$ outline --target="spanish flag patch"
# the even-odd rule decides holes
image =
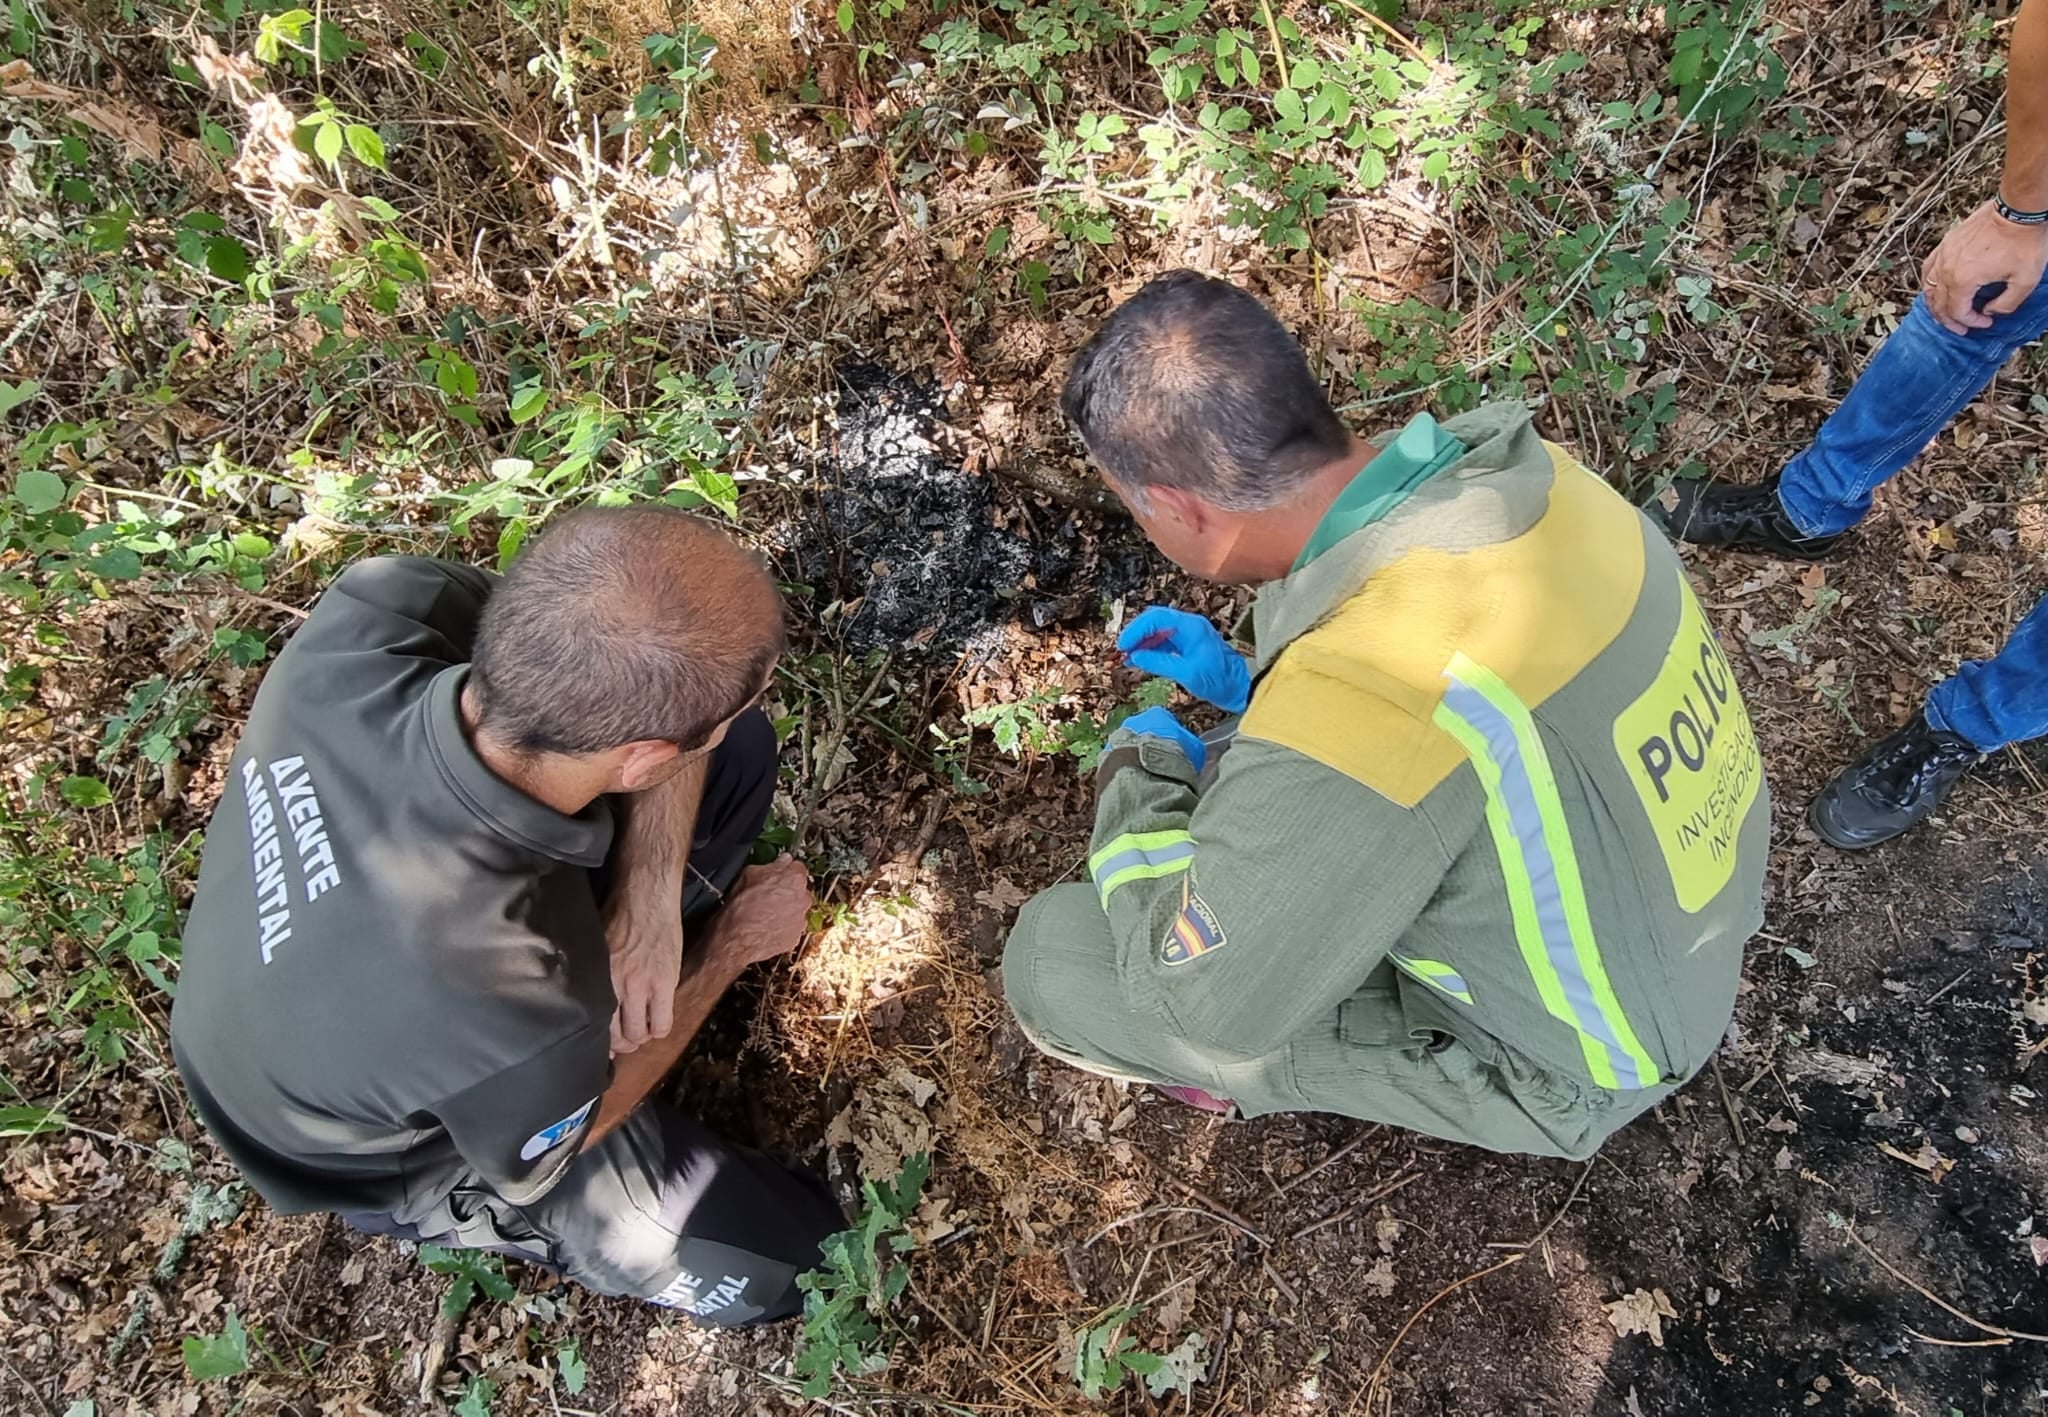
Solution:
[[[1202,899],[1189,888],[1184,887],[1184,905],[1170,927],[1162,944],[1160,956],[1162,963],[1171,966],[1183,964],[1199,956],[1222,948],[1227,942],[1227,937],[1213,912]]]

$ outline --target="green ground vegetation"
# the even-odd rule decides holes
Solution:
[[[1361,420],[1501,398],[1554,399],[1582,454],[1637,494],[1700,470],[1715,436],[1682,415],[1741,401],[1765,330],[1790,328],[1851,364],[1883,316],[1853,289],[1808,304],[1796,295],[1801,226],[1825,217],[1813,165],[1833,136],[1769,4],[1339,0],[1320,8],[1258,0],[837,0],[798,44],[748,44],[729,11],[680,4],[653,30],[548,0],[347,1],[307,9],[288,0],[108,0],[82,25],[43,0],[17,0],[0,15],[0,307],[0,989],[11,1031],[39,1040],[0,1072],[0,1138],[119,1124],[103,1099],[172,1086],[163,1026],[206,809],[238,714],[295,615],[339,564],[375,550],[407,549],[503,563],[552,512],[590,501],[666,500],[756,532],[796,497],[777,448],[814,418],[821,371],[889,329],[888,312],[856,299],[909,272],[951,343],[1025,327],[1056,341],[1071,303],[1145,269],[1187,223],[1246,234],[1260,268],[1309,293],[1297,315],[1360,332],[1339,393]],[[804,1383],[869,1371],[905,1270],[890,1248],[918,1187],[872,1192],[864,1226],[811,1285]],[[978,711],[883,724],[903,755],[976,792],[971,747],[1089,763],[1121,710],[1042,691]],[[1402,212],[1442,284],[1391,303],[1329,287],[1330,262],[1373,212]],[[1088,1394],[1194,1373],[1192,1359],[1138,1349],[1113,1311],[1075,1341],[1075,1380]],[[774,172],[830,194],[799,269],[774,264],[776,209],[752,192]],[[824,649],[797,661],[782,687],[785,728],[868,668]],[[228,1383],[249,1363],[253,1320],[230,1313],[183,1350],[193,1377]],[[1888,160],[1930,178],[1955,162],[1966,131],[1916,127]],[[1739,162],[1761,215],[1743,241],[1724,236],[1721,177]],[[1996,84],[1999,45],[1982,25],[1957,41],[1956,82]],[[454,1292],[504,1280],[452,1268]],[[485,1411],[492,1383],[479,1376],[462,1401]]]

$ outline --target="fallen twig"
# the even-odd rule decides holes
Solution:
[[[1290,1236],[1290,1242],[1297,1242],[1316,1232],[1342,1222],[1369,1206],[1391,1195],[1420,1178],[1420,1171],[1410,1170],[1373,1192],[1356,1201],[1338,1213],[1305,1226]]]
[[[1578,1197],[1590,1175],[1594,1163],[1589,1161],[1582,1171],[1563,1204],[1552,1218],[1533,1236],[1526,1241],[1516,1242],[1490,1242],[1484,1247],[1496,1249],[1509,1249],[1525,1253],[1541,1243],[1566,1216]]]
[[[1276,1188],[1278,1194],[1282,1196],[1354,1153],[1363,1143],[1383,1130],[1382,1126],[1374,1125],[1303,1172]]]
[[[1198,1188],[1167,1171],[1163,1165],[1142,1151],[1136,1151],[1162,1178],[1188,1195],[1218,1219],[1224,1220],[1262,1246],[1270,1246],[1271,1242],[1264,1234],[1232,1209],[1216,1201]]]
[[[1849,1239],[1871,1259],[1894,1278],[1953,1317],[1979,1331],[1995,1337],[1983,1346],[2003,1346],[2015,1341],[2048,1343],[2048,1336],[2011,1329],[1986,1323],[1971,1316],[1941,1298],[1894,1266],[1858,1235],[1852,1222],[1843,1227]],[[1964,1346],[1958,1341],[1946,1341],[1949,1346]],[[1929,1338],[1927,1342],[1945,1342]]]
[[[1727,1086],[1717,1053],[1709,1058],[1717,1090],[1731,1125],[1738,1150],[1746,1150],[1747,1144],[1746,1133],[1740,1118],[1737,1106]]]
[[[1228,1224],[1227,1218],[1198,1207],[1162,1204],[1113,1220],[1102,1227],[1082,1243],[1081,1250],[1088,1250],[1110,1233],[1126,1225],[1163,1214],[1188,1214]]]
[[[1952,990],[1970,974],[1970,970],[1966,969],[1923,1001],[1923,1007],[1931,1005],[1943,997]]]
[[[1390,1360],[1414,1325],[1434,1306],[1457,1291],[1493,1274],[1517,1264],[1526,1256],[1527,1250],[1508,1257],[1491,1266],[1468,1275],[1448,1285],[1419,1307],[1407,1320],[1384,1352],[1367,1379],[1366,1391],[1370,1395],[1381,1383]]]

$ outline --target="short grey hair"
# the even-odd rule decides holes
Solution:
[[[1149,487],[1178,486],[1227,511],[1260,511],[1285,503],[1316,470],[1347,453],[1351,436],[1328,402],[1299,345],[1274,315],[1251,294],[1227,282],[1182,269],[1153,279],[1113,314],[1073,359],[1060,402],[1091,454],[1124,497],[1146,510]]]

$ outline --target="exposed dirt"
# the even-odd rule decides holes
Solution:
[[[1075,1331],[1119,1302],[1144,1305],[1133,1336],[1161,1351],[1198,1333],[1210,1364],[1189,1402],[1120,1392],[1109,1411],[1527,1415],[1865,1413],[1982,1417],[2048,1412],[2048,1345],[1970,1326],[2048,1333],[2048,1291],[2035,1242],[2047,1222],[2041,964],[2048,955],[2048,804],[2039,752],[2005,754],[1961,789],[1944,819],[1892,848],[1848,858],[1813,841],[1798,812],[1835,765],[1908,712],[1958,659],[1992,651],[2048,582],[2048,523],[2039,480],[2041,368],[2026,362],[1885,494],[1865,531],[1827,568],[1701,557],[1694,567],[1757,719],[1779,807],[1768,920],[1721,1064],[1585,1166],[1488,1155],[1324,1116],[1225,1122],[1040,1061],[1008,1021],[992,966],[1020,899],[1076,869],[1094,804],[1071,758],[933,757],[929,728],[966,741],[961,711],[1045,693],[1051,716],[1103,711],[1131,693],[1102,633],[1105,603],[1165,599],[1228,622],[1243,596],[1168,580],[1122,520],[1070,512],[988,473],[1033,458],[1071,471],[1074,450],[1053,413],[1054,372],[1107,307],[1157,269],[1188,261],[1245,281],[1302,332],[1337,389],[1396,355],[1340,298],[1419,299],[1467,313],[1465,353],[1521,304],[1506,276],[1482,303],[1471,285],[1546,213],[1452,209],[1412,182],[1351,205],[1299,260],[1220,233],[1206,192],[1171,228],[1104,252],[1039,315],[978,252],[1000,222],[1022,255],[1054,244],[1000,172],[971,170],[936,194],[929,239],[893,213],[874,148],[844,143],[801,105],[782,136],[818,170],[761,183],[777,281],[836,294],[762,320],[890,364],[843,363],[795,492],[748,490],[791,579],[809,585],[796,668],[876,685],[858,713],[797,702],[782,820],[806,832],[836,916],[793,968],[763,972],[726,1003],[676,1083],[682,1102],[728,1133],[840,1173],[928,1144],[937,1156],[890,1391],[837,1410],[917,1410],[933,1398],[1003,1413],[1085,1410],[1068,1374]],[[114,1088],[76,1063],[82,1041],[27,994],[8,999],[4,1075],[72,1116],[65,1133],[9,1141],[0,1166],[0,1390],[19,1411],[385,1413],[412,1410],[445,1285],[400,1245],[223,1198],[234,1173],[187,1117],[149,1015]],[[1898,142],[1947,33],[1899,7],[1785,6],[1786,42],[1841,141],[1810,164],[1697,142],[1666,180],[1705,201],[1683,268],[1710,272],[1736,315],[1670,346],[1684,398],[1653,472],[1696,456],[1715,476],[1750,480],[1798,448],[1898,311],[1911,278],[1899,263],[1968,201]],[[460,1331],[430,1405],[451,1406],[473,1373],[499,1385],[494,1412],[753,1413],[801,1409],[777,1382],[791,1331],[706,1336],[639,1304],[599,1300],[515,1267],[525,1311],[481,1301]],[[51,669],[50,707],[118,709],[128,686],[227,625],[288,628],[275,603],[221,593],[96,609],[66,651],[96,670]],[[174,830],[201,826],[256,673],[224,673],[153,810]],[[1590,398],[1535,386],[1547,432],[1619,478],[1629,436]],[[258,1369],[229,1388],[186,1382],[180,1338],[219,1330],[230,1305],[257,1331]],[[1622,43],[1590,54],[1586,100],[1634,99],[1662,61]],[[515,214],[493,258],[522,275],[556,260],[549,225]],[[462,200],[516,205],[525,189],[437,159]],[[975,382],[965,398],[928,393],[957,323]],[[591,1379],[573,1398],[543,1370],[573,1338]],[[1849,294],[1855,331],[1813,336],[1807,312]],[[784,46],[767,32],[720,61],[772,71]],[[1586,102],[1567,118],[1588,149],[1607,139]],[[90,370],[51,384],[68,397],[102,380],[96,334]],[[1741,251],[1752,242],[1793,252],[1767,274]],[[255,436],[264,425],[226,416],[202,438]],[[1410,409],[1391,395],[1360,422],[1397,423]],[[657,22],[607,2],[621,36]],[[298,604],[313,588],[296,579],[265,588]],[[263,466],[280,450],[257,440],[236,455]],[[835,654],[889,649],[885,671]],[[487,535],[450,553],[490,559]],[[1545,46],[1584,39],[1568,18]]]
[[[1759,628],[1794,620],[1813,595],[1798,571],[1735,557],[1696,563],[1771,749],[1779,835],[1767,933],[1754,944],[1737,1028],[1720,1067],[1621,1135],[1591,1167],[1487,1155],[1329,1117],[1223,1122],[1041,1061],[1007,1023],[991,968],[1018,897],[1071,871],[1092,816],[1087,783],[1062,760],[981,764],[990,792],[955,798],[936,777],[852,770],[853,786],[819,806],[821,833],[864,843],[865,874],[830,886],[848,910],[793,972],[765,975],[724,1008],[677,1085],[681,1100],[730,1133],[823,1167],[826,1131],[841,1118],[840,1166],[923,1143],[939,1156],[894,1385],[901,1391],[1049,1412],[1083,1407],[1065,1375],[1075,1328],[1126,1299],[1146,1306],[1134,1335],[1161,1350],[1199,1332],[1212,1362],[1190,1411],[1611,1414],[1886,1412],[1975,1417],[2048,1411],[2048,1346],[1980,1331],[1913,1291],[1908,1278],[1985,1325],[2048,1334],[2048,1287],[2034,1258],[2048,1145],[2040,1098],[2041,958],[2048,958],[2048,820],[2032,755],[2005,755],[1963,788],[1945,818],[1897,846],[1850,858],[1814,843],[1798,808],[1857,740],[1843,715],[1813,707],[1831,662],[1873,663],[1881,627],[1913,654],[1891,678],[1866,674],[1842,703],[1871,730],[1902,713],[1937,666],[1994,633],[2004,602],[1954,597],[1938,564],[1904,579],[1886,569],[1911,553],[1910,528],[1949,524],[1980,469],[1957,455],[1917,468],[1851,562],[1826,574],[1844,593],[1787,655]],[[170,1281],[147,1280],[196,1192],[233,1176],[198,1133],[134,1104],[124,1116],[9,1151],[0,1304],[16,1326],[11,1362],[110,1404],[109,1377],[144,1372],[229,1305],[260,1320],[282,1372],[242,1390],[255,1411],[278,1406],[304,1360],[339,1413],[406,1408],[441,1286],[397,1245],[255,1207],[196,1237]],[[705,1337],[634,1304],[595,1300],[528,1270],[515,1273],[536,1314],[481,1304],[460,1334],[442,1394],[487,1368],[505,1388],[497,1411],[550,1410],[505,1352],[537,1366],[571,1332],[591,1369],[588,1411],[734,1413],[785,1410],[771,1382],[789,1332]],[[1107,703],[1129,690],[1094,624],[1040,629],[1016,617],[974,693],[1001,698],[1009,674]],[[1607,1307],[1638,1293],[1650,1313],[1664,1296],[1661,1338],[1617,1332]],[[1193,587],[1153,584],[1144,591],[1227,615],[1230,605]],[[1012,490],[994,488],[991,524],[1031,526]],[[1987,511],[1967,531],[1989,544],[2018,511]],[[113,1365],[108,1345],[138,1311],[143,1317]],[[1077,541],[1127,533],[1082,517]]]

